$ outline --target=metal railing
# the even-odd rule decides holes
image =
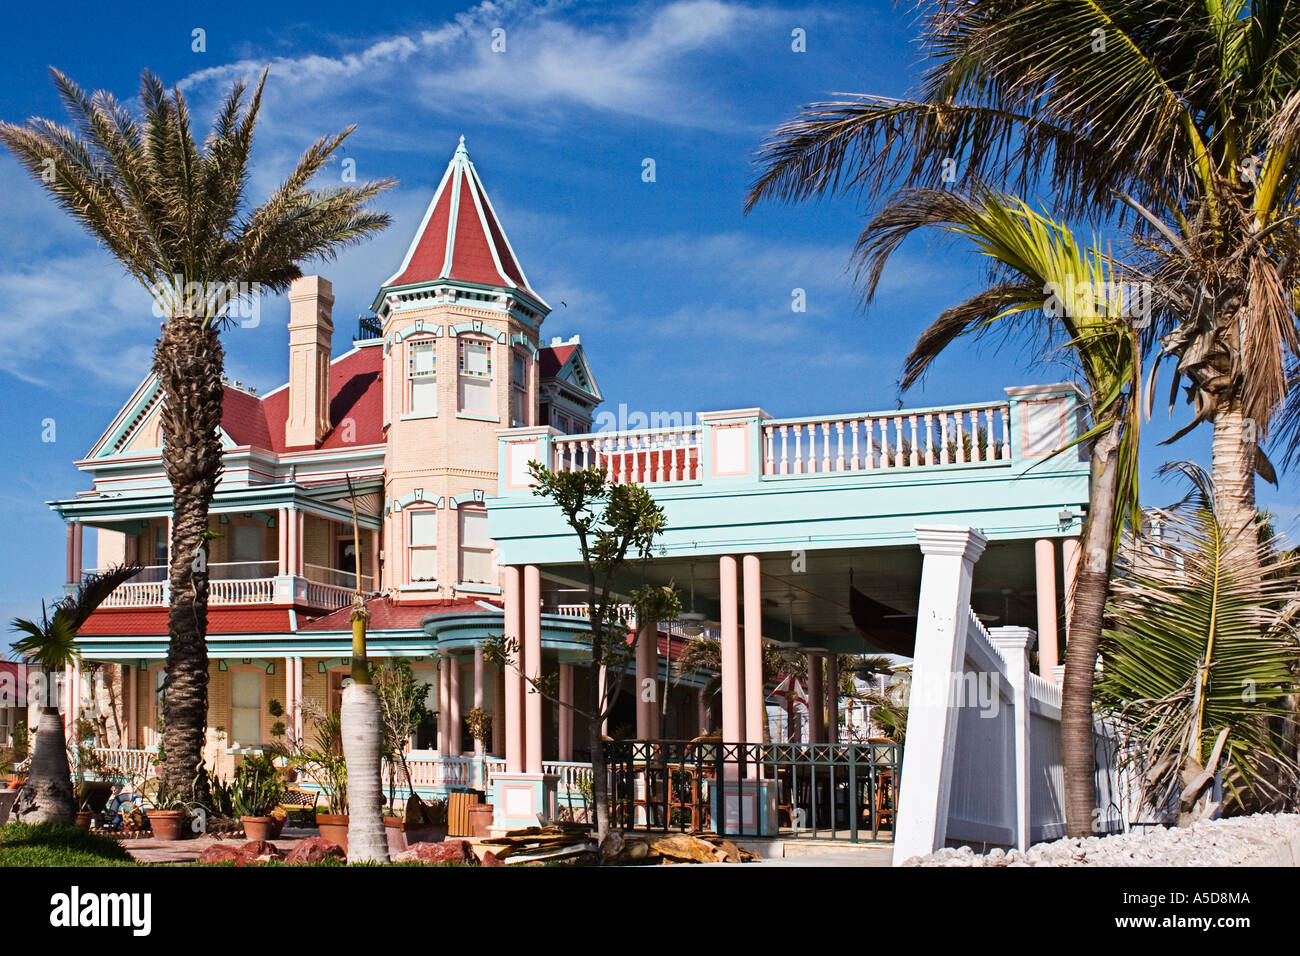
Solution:
[[[901,746],[885,741],[856,744],[748,744],[703,740],[695,741],[617,741],[605,743],[610,777],[611,821],[622,830],[707,831],[734,837],[796,837],[837,840],[892,840],[902,757]]]

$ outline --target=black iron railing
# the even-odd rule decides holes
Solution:
[[[848,744],[742,744],[707,741],[607,741],[612,825],[625,830],[675,831],[707,831],[730,837],[799,837],[839,840],[892,840],[901,766],[901,746],[887,742]]]
[[[375,316],[360,315],[358,318],[358,333],[353,341],[361,341],[382,338],[382,330],[380,320]]]

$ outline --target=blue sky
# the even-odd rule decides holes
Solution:
[[[555,307],[543,333],[581,335],[611,410],[686,412],[760,405],[777,417],[893,408],[901,362],[915,336],[939,311],[978,290],[985,274],[975,256],[934,234],[912,237],[891,262],[874,304],[865,313],[845,267],[864,212],[851,198],[741,212],[756,149],[768,132],[804,104],[844,90],[902,96],[916,80],[919,53],[905,3],[765,5],[713,0],[611,6],[587,3],[369,4],[324,0],[306,14],[238,1],[197,13],[152,4],[141,17],[101,4],[61,3],[57,32],[42,18],[11,18],[4,36],[0,118],[64,115],[45,68],[57,65],[82,85],[133,99],[144,66],[186,90],[196,118],[205,122],[229,82],[271,64],[249,196],[264,197],[310,141],[353,123],[358,127],[343,149],[362,179],[393,176],[401,182],[379,202],[395,219],[386,234],[318,268],[335,286],[336,355],[349,347],[356,319],[397,264],[461,134],[532,284]],[[0,524],[8,540],[0,555],[0,620],[34,612],[42,596],[58,593],[63,577],[64,529],[43,502],[90,486],[72,463],[85,454],[148,369],[157,326],[146,295],[3,154],[0,158],[0,394],[7,413],[0,417]],[[909,407],[997,398],[1003,386],[1061,380],[1068,371],[1011,342],[1000,349],[955,347],[904,400]],[[283,297],[263,301],[259,326],[232,330],[226,337],[228,374],[265,391],[285,381],[288,306]],[[1201,431],[1171,447],[1146,446],[1148,472],[1172,457],[1208,461],[1208,432]],[[1285,478],[1281,495],[1261,484],[1261,502],[1279,511],[1281,531],[1297,530]],[[1174,430],[1161,408],[1147,433],[1158,440]],[[1176,490],[1151,481],[1147,499],[1164,504]],[[792,290],[805,289],[807,312],[791,311]],[[806,53],[792,51],[791,32],[806,31]],[[646,158],[655,161],[656,182],[641,180]],[[46,418],[55,420],[55,442],[41,441]],[[192,50],[194,29],[204,30],[205,51]],[[491,49],[497,28],[505,31],[505,52]]]

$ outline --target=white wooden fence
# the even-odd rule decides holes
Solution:
[[[908,719],[905,767],[901,783],[894,864],[957,842],[983,847],[1019,847],[1065,835],[1060,729],[1061,701],[1059,684],[1029,672],[1028,653],[1036,637],[1032,629],[1008,626],[987,631],[970,608],[971,575],[987,540],[980,532],[966,527],[928,526],[916,528],[924,559]],[[1124,829],[1133,818],[1133,775],[1117,771],[1112,730],[1099,722],[1097,729],[1098,832]]]

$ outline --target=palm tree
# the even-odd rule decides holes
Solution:
[[[115,588],[141,570],[139,566],[123,566],[86,576],[76,591],[55,604],[52,613],[43,605],[41,622],[16,617],[11,623],[12,629],[27,635],[12,645],[15,650],[41,667],[44,700],[31,760],[30,774],[17,799],[14,812],[18,820],[28,823],[73,823],[76,807],[63,722],[60,716],[55,691],[55,675],[80,656],[76,644],[78,630]]]
[[[796,200],[837,192],[857,193],[872,203],[895,189],[989,182],[1014,192],[1047,187],[1059,216],[1114,215],[1167,260],[1156,331],[1163,334],[1163,352],[1177,361],[1170,401],[1185,378],[1193,411],[1191,424],[1214,423],[1213,469],[1218,511],[1241,562],[1253,560],[1254,472],[1273,473],[1258,445],[1288,387],[1287,363],[1300,349],[1296,319],[1300,161],[1300,8],[1286,0],[1231,0],[1190,5],[1182,0],[928,0],[919,38],[929,52],[928,68],[916,95],[900,100],[867,95],[814,104],[776,131],[762,149],[763,168],[747,200],[748,207],[765,198]]]
[[[165,398],[161,420],[164,468],[172,488],[169,636],[164,703],[164,765],[160,768],[163,789],[206,802],[208,787],[203,755],[207,712],[208,666],[206,632],[209,586],[206,562],[209,505],[222,469],[221,422],[223,350],[219,334],[228,317],[231,289],[244,296],[286,290],[307,259],[326,258],[388,225],[388,215],[364,210],[363,204],[393,183],[387,179],[352,187],[306,188],[353,128],[314,142],[279,188],[257,207],[249,208],[245,197],[254,127],[266,78],[265,70],[245,105],[246,84],[237,81],[222,102],[208,136],[201,146],[194,140],[187,103],[178,89],[169,92],[151,71],[142,73],[139,119],[105,91],[88,94],[62,73],[52,69],[53,80],[71,116],[71,128],[37,117],[21,125],[0,122],[0,140],[69,214],[110,251],[128,273],[147,288],[165,317],[152,364]]]
[[[969,239],[980,253],[990,258],[1000,276],[991,287],[942,313],[921,335],[906,360],[902,388],[910,387],[954,340],[965,334],[982,334],[1015,320],[1069,350],[1085,387],[1093,425],[1076,443],[1089,443],[1091,481],[1081,567],[1078,574],[1062,692],[1062,741],[1067,827],[1071,835],[1091,834],[1095,801],[1092,689],[1113,556],[1126,519],[1135,527],[1140,526],[1137,455],[1141,413],[1141,343],[1126,313],[1131,305],[1112,290],[1125,288],[1111,259],[1097,247],[1083,249],[1067,227],[1033,210],[1018,199],[982,186],[968,196],[954,191],[919,189],[903,191],[869,223],[859,247],[869,300],[889,256],[913,230],[934,226]]]
[[[1104,668],[1096,689],[1101,710],[1115,717],[1148,806],[1162,808],[1177,801],[1185,824],[1199,818],[1205,809],[1203,795],[1220,769],[1228,791],[1229,810],[1278,810],[1294,795],[1297,772],[1295,745],[1279,730],[1291,715],[1288,697],[1296,691],[1295,669],[1300,663],[1300,645],[1296,642],[1296,590],[1300,582],[1300,557],[1277,551],[1276,539],[1257,541],[1258,563],[1267,573],[1254,579],[1229,559],[1229,542],[1217,514],[1212,484],[1201,468],[1181,462],[1173,467],[1190,480],[1193,494],[1179,506],[1166,513],[1159,536],[1143,536],[1134,548],[1125,548],[1117,563],[1103,652]]]

